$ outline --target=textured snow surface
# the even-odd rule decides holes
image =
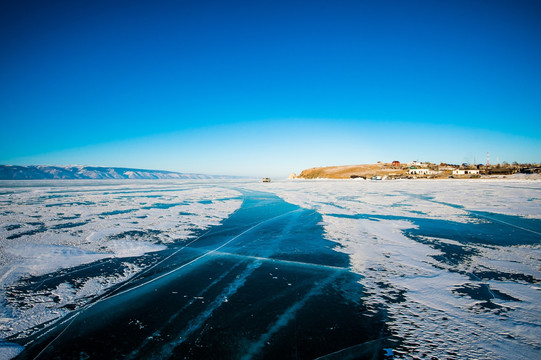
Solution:
[[[275,182],[265,185],[266,189],[277,194],[289,202],[318,211],[323,215],[323,225],[328,238],[341,244],[335,249],[350,254],[352,270],[364,276],[362,282],[374,307],[385,306],[392,334],[404,340],[392,352],[394,358],[460,359],[464,358],[487,359],[532,359],[541,357],[541,228],[511,222],[494,220],[495,214],[511,215],[526,219],[541,219],[541,181],[490,180],[486,181],[458,180],[370,181],[296,180],[286,182]],[[461,225],[473,229],[483,223],[497,226],[493,230],[509,233],[510,240],[520,240],[521,234],[528,234],[535,243],[502,246],[470,240],[453,226]],[[414,231],[422,231],[426,221],[438,221],[452,226],[442,228],[437,236],[414,235]],[[457,252],[445,255],[442,251],[449,248]],[[488,212],[483,215],[475,215],[476,211]]]
[[[114,285],[127,280],[146,267],[130,259],[149,253],[165,249],[170,244],[182,243],[195,236],[197,232],[219,224],[242,204],[242,197],[239,192],[225,188],[217,182],[159,181],[97,181],[0,181],[0,290],[0,338],[23,332],[39,324],[59,318]],[[125,262],[118,262],[118,270],[113,274],[109,273],[99,276],[82,277],[75,286],[68,282],[61,282],[52,289],[40,287],[39,283],[30,289],[21,285],[27,277],[37,277],[101,260],[129,257]],[[10,351],[16,348],[10,345]]]
[[[242,196],[238,189],[249,189],[274,193],[291,203],[320,212],[326,237],[336,242],[336,250],[349,254],[352,271],[361,274],[367,303],[375,309],[384,309],[392,335],[400,340],[394,348],[385,349],[388,358],[463,359],[533,359],[541,356],[541,182],[524,180],[448,180],[374,181],[297,180],[265,182],[230,181],[168,182],[112,182],[100,181],[54,182],[0,182],[0,337],[21,334],[39,324],[62,317],[113,285],[126,281],[150,265],[142,261],[135,260],[191,238],[199,231],[218,225],[241,205]],[[92,266],[109,261],[115,264],[115,271],[73,282],[61,280],[77,265]],[[59,281],[45,289],[34,282],[29,293],[23,285],[28,277],[46,276],[56,271]],[[13,344],[0,342],[0,352],[14,354],[21,350]]]

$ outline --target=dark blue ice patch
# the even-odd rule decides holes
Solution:
[[[20,224],[9,224],[11,225],[6,225],[5,228],[7,231],[11,231],[21,228],[22,225]]]
[[[180,203],[157,203],[150,205],[142,207],[142,209],[148,210],[153,209],[167,209],[178,206],[186,205],[190,204],[186,202],[182,202]]]
[[[6,239],[10,240],[19,238],[25,236],[31,236],[39,233],[46,232],[47,230],[43,223],[39,222],[32,222],[27,224],[34,226],[37,226],[37,228],[18,233],[12,234],[6,237]]]
[[[162,232],[158,230],[148,229],[144,230],[135,230],[127,231],[112,235],[108,236],[108,239],[113,240],[125,239],[127,238],[141,240],[159,240],[159,236]]]
[[[125,214],[137,211],[139,209],[129,209],[125,210],[116,210],[108,212],[104,212],[97,215],[105,216],[116,215]]]
[[[524,218],[517,216],[471,211],[469,217],[477,220],[477,222],[471,223],[465,223],[446,220],[411,217],[388,215],[362,214],[351,215],[337,214],[327,214],[330,216],[341,218],[376,220],[397,220],[410,222],[418,227],[417,229],[409,229],[403,231],[407,235],[411,235],[414,240],[419,238],[415,236],[433,237],[453,240],[464,244],[471,243],[476,244],[505,246],[524,245],[533,245],[541,243],[541,220]]]
[[[472,271],[471,275],[477,280],[487,280],[508,281],[519,282],[533,284],[537,284],[541,282],[541,280],[533,276],[528,274],[517,273],[513,273],[497,270],[493,270],[491,269],[483,270],[480,269]]]
[[[50,227],[52,229],[58,229],[71,228],[85,225],[89,223],[91,221],[82,221],[84,222],[79,222],[75,223],[73,222],[56,224]]]
[[[50,204],[46,204],[45,207],[61,207],[80,206],[84,206],[95,205],[95,203],[94,202],[86,201],[76,201],[72,202],[67,202]]]
[[[72,220],[80,218],[81,214],[75,214],[68,216],[63,216],[64,214],[62,213],[58,213],[60,214],[56,214],[59,216],[59,220]]]
[[[508,301],[522,301],[512,296],[502,292],[495,289],[491,289],[489,285],[481,283],[467,283],[461,285],[455,286],[451,291],[455,293],[463,296],[467,296],[473,299],[478,300],[482,300],[486,301],[496,299]]]

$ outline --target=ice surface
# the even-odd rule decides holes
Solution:
[[[61,283],[53,289],[40,287],[39,283],[29,290],[24,285],[24,279],[53,273],[59,270],[94,263],[99,260],[138,257],[148,253],[163,250],[170,244],[182,243],[211,226],[218,225],[242,204],[242,194],[217,182],[157,181],[1,181],[0,189],[0,338],[26,331],[36,325],[61,317],[112,286],[128,279],[144,269],[144,265],[127,261],[118,265],[118,273],[99,276],[83,277],[75,284]]]
[[[541,181],[500,180],[376,181],[295,180],[286,182],[274,182],[263,187],[292,203],[320,212],[323,216],[322,224],[328,238],[341,244],[335,249],[350,254],[352,270],[363,275],[362,283],[369,294],[368,300],[376,309],[384,304],[392,334],[403,340],[393,351],[394,358],[432,358],[523,359],[539,358],[541,354],[541,271],[541,230],[538,223],[523,226],[519,221],[512,223],[498,219],[497,213],[527,219],[541,219]],[[495,232],[502,231],[508,233],[510,240],[520,240],[525,231],[536,241],[532,244],[501,246],[469,240],[465,234],[456,234],[452,226],[440,230],[439,236],[414,235],[416,231],[423,232],[423,221],[437,220],[474,228],[479,224],[492,224]],[[488,289],[486,300],[476,293],[456,292],[456,288],[466,287],[470,286]]]
[[[34,186],[3,187],[0,191],[0,266],[9,266],[24,257],[25,262],[36,254],[34,245],[56,245],[56,253],[60,246],[73,247],[83,251],[111,256],[132,256],[161,249],[150,244],[165,244],[183,241],[194,235],[196,231],[205,229],[220,222],[239,207],[242,200],[238,192],[202,182],[195,186],[190,183],[129,183],[94,183],[64,182],[61,188],[51,186],[46,182],[22,182]],[[90,256],[85,257],[78,254],[77,258],[82,263],[95,260]],[[73,258],[66,266],[75,266]],[[63,266],[63,262],[55,261],[56,266]],[[21,254],[27,249],[33,253]],[[50,267],[43,270],[50,271]]]
[[[351,271],[361,274],[368,307],[385,310],[391,333],[401,341],[393,348],[384,349],[395,358],[429,358],[526,359],[539,358],[541,351],[541,228],[541,182],[520,180],[453,180],[377,181],[300,180],[265,183],[247,181],[157,182],[30,182],[4,183],[0,193],[0,283],[4,305],[0,318],[1,336],[16,334],[38,324],[63,316],[75,306],[142,271],[146,265],[126,260],[186,241],[198,232],[220,223],[241,205],[241,189],[273,192],[288,202],[320,212],[325,236],[337,244],[335,250],[350,255]],[[76,284],[61,280],[51,289],[38,289],[30,294],[14,292],[13,286],[31,275],[41,275],[83,264],[94,264],[98,261],[120,261],[119,270],[114,274],[88,278]],[[490,230],[510,243],[491,242],[491,232],[478,232],[479,228]],[[21,298],[21,307],[11,307],[7,294]]]
[[[19,259],[8,265],[3,268],[9,269],[3,273],[1,280],[5,282],[9,278],[19,278],[23,276],[30,275],[35,276],[48,273],[53,272],[61,268],[77,266],[81,264],[93,262],[104,258],[110,256],[109,254],[95,253],[74,247],[45,244],[14,244],[5,248],[5,251],[8,258],[15,259]]]
[[[13,358],[17,356],[24,348],[21,346],[17,344],[4,341],[0,339],[0,360],[8,360]]]

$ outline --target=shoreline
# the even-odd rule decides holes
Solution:
[[[541,174],[514,174],[510,175],[482,175],[474,177],[470,176],[464,176],[456,175],[452,177],[446,177],[414,176],[408,177],[390,178],[385,176],[380,179],[375,180],[368,178],[365,179],[361,177],[353,178],[345,178],[321,177],[307,178],[299,176],[289,180],[333,180],[356,181],[386,181],[409,180],[446,180],[450,181],[463,180],[506,180],[537,181],[541,180]]]

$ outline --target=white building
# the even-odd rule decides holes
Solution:
[[[476,169],[455,169],[457,170],[453,170],[452,173],[454,175],[478,175],[480,174],[480,170]]]
[[[428,175],[432,172],[429,169],[425,168],[419,168],[421,169],[415,168],[410,168],[409,170],[409,174],[412,175]]]

